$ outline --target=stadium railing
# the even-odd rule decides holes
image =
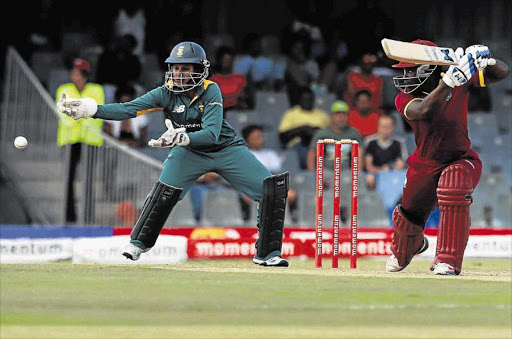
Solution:
[[[27,64],[14,48],[8,47],[4,83],[3,103],[0,115],[0,160],[28,202],[33,214],[37,216],[36,221],[43,224],[66,224],[65,212],[70,150],[69,144],[61,147],[57,145],[58,124],[60,117],[53,99]],[[83,148],[75,182],[76,202],[78,217],[77,224],[90,225],[108,225],[131,226],[149,191],[161,172],[162,164],[153,158],[131,149],[103,133],[104,144],[100,147],[88,146]],[[14,148],[13,141],[17,135],[25,136],[29,142],[27,149],[19,150]]]

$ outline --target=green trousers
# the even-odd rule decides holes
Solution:
[[[183,189],[179,199],[181,200],[186,194],[190,188],[200,176],[208,172],[214,172],[220,175],[236,189],[255,201],[261,201],[263,190],[263,180],[272,175],[256,158],[246,146],[242,145],[233,145],[216,152],[203,152],[195,151],[189,148],[177,146],[171,149],[167,158],[164,162],[164,167],[160,177],[160,181],[171,186]]]

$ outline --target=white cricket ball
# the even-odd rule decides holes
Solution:
[[[27,139],[26,138],[22,136],[19,136],[15,138],[14,142],[14,146],[18,149],[23,149],[27,147],[28,143]]]

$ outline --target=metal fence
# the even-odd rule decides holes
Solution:
[[[11,47],[7,51],[3,103],[0,115],[0,158],[3,166],[16,183],[37,221],[44,224],[66,224],[67,183],[71,146],[57,146],[58,121],[60,117],[56,110],[55,102],[16,50]],[[77,216],[76,223],[88,225],[113,225],[132,226],[137,214],[153,184],[158,178],[163,165],[155,159],[133,150],[104,134],[104,146],[96,147],[83,144],[74,184]],[[28,147],[22,150],[16,149],[13,144],[14,139],[19,135],[27,137],[29,143]]]

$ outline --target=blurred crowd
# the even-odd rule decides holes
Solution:
[[[93,9],[84,9],[78,17],[62,16],[61,27],[46,26],[27,32],[20,49],[29,60],[36,52],[48,50],[61,52],[63,64],[71,72],[57,82],[58,87],[70,82],[83,89],[87,82],[100,86],[104,89],[104,103],[128,101],[163,83],[163,74],[167,70],[164,61],[175,43],[190,39],[204,46],[212,65],[210,79],[218,84],[223,95],[225,117],[229,122],[237,113],[258,111],[256,93],[285,93],[288,101],[286,109],[274,113],[278,122],[270,132],[278,135],[279,144],[267,148],[263,134],[265,122],[243,126],[237,132],[243,136],[251,150],[273,172],[283,171],[283,152],[292,150],[297,157],[298,169],[304,171],[315,171],[315,145],[317,140],[326,138],[359,140],[362,163],[362,181],[368,190],[377,190],[379,172],[405,171],[408,148],[402,135],[396,133],[397,124],[404,127],[404,133],[409,133],[409,127],[396,112],[392,101],[385,99],[385,82],[394,74],[390,67],[393,62],[381,55],[380,39],[393,34],[394,22],[371,1],[364,1],[346,14],[340,24],[323,26],[317,25],[298,6],[283,31],[273,35],[249,32],[239,42],[229,34],[204,35],[197,14],[205,4],[200,1],[179,2],[171,1],[154,1],[150,7],[137,1],[125,1],[121,4],[106,4],[96,22]],[[148,118],[143,116],[121,122],[105,121],[101,128],[107,133],[130,147],[143,148],[148,140],[159,136],[148,133]],[[201,196],[205,189],[225,189],[226,182],[214,174],[201,177],[190,193],[197,222],[201,220]],[[55,26],[60,13],[72,13],[70,7],[63,2],[41,2],[43,16],[37,19]],[[482,90],[469,109],[490,110],[490,96]],[[289,199],[292,218],[296,219],[298,193],[292,188]],[[250,218],[250,201],[240,194],[240,204],[245,221]],[[343,148],[343,168],[350,168],[350,148]],[[58,99],[58,88],[47,78],[44,86]],[[335,152],[328,147],[325,158],[332,161]],[[330,101],[320,109],[316,104],[319,98]],[[349,32],[358,26],[357,41]],[[357,24],[360,17],[364,17],[365,26]]]

